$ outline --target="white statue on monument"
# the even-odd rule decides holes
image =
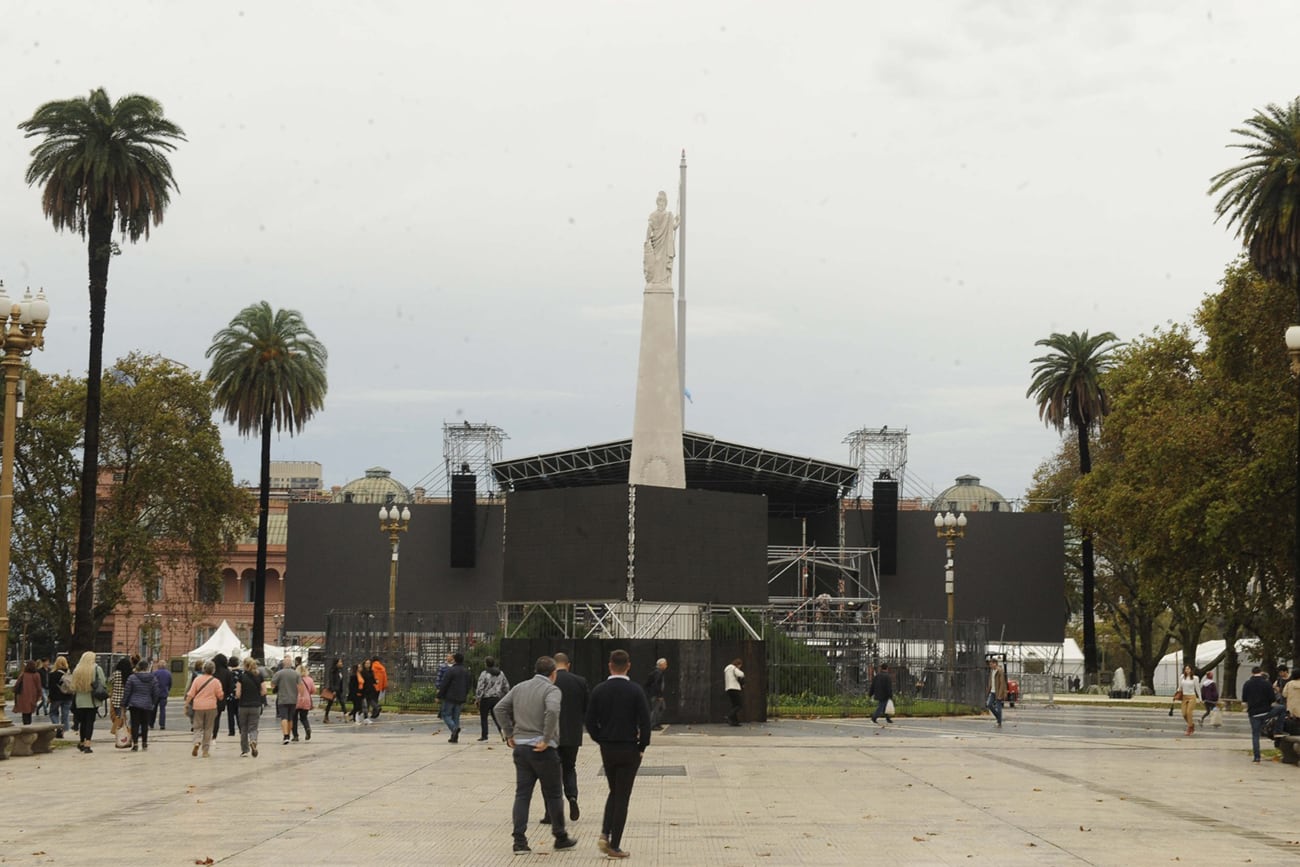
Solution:
[[[662,284],[671,285],[673,261],[676,255],[675,235],[679,221],[672,213],[666,210],[667,197],[665,192],[659,191],[657,198],[657,208],[649,214],[644,249],[643,266],[647,285]]]

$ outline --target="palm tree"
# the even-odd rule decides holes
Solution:
[[[1245,127],[1232,130],[1244,140],[1229,145],[1246,150],[1246,160],[1212,177],[1209,195],[1221,194],[1216,206],[1216,222],[1226,216],[1246,247],[1251,264],[1260,275],[1292,290],[1300,307],[1300,97],[1285,106],[1271,104],[1244,121]],[[1293,636],[1292,659],[1300,665],[1300,539],[1293,540]],[[1300,418],[1298,414],[1297,435],[1295,522],[1300,534]]]
[[[223,408],[224,420],[235,424],[239,433],[246,436],[260,430],[261,444],[259,514],[251,649],[255,658],[263,658],[268,513],[270,484],[270,455],[272,428],[294,435],[323,405],[326,389],[327,350],[305,324],[299,312],[291,310],[274,311],[265,300],[244,308],[227,326],[216,334],[205,356],[212,359],[208,377],[215,390],[216,403]]]
[[[75,583],[75,612],[71,651],[77,653],[93,648],[94,542],[97,499],[103,338],[109,262],[116,249],[111,237],[115,228],[132,243],[149,236],[150,224],[161,224],[175,183],[167,155],[185,135],[180,127],[164,118],[161,104],[148,97],[132,94],[113,102],[101,87],[87,97],[46,103],[18,127],[29,137],[41,136],[25,176],[28,185],[43,185],[42,202],[44,213],[56,230],[78,231],[87,243],[89,268],[90,338]]]
[[[1086,331],[1082,335],[1074,331],[1067,335],[1055,332],[1048,338],[1036,341],[1035,345],[1049,347],[1052,353],[1033,359],[1033,379],[1026,395],[1036,400],[1041,421],[1063,433],[1068,426],[1077,433],[1081,475],[1091,472],[1089,436],[1109,411],[1107,396],[1100,384],[1101,374],[1112,364],[1109,354],[1117,345],[1117,337],[1109,331],[1090,337]],[[1095,574],[1092,536],[1086,526],[1082,531],[1083,612],[1085,673],[1090,677],[1098,673],[1094,606]]]

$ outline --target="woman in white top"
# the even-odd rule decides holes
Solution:
[[[1195,674],[1192,665],[1185,665],[1179,683],[1179,690],[1181,694],[1181,704],[1182,714],[1187,725],[1185,735],[1190,736],[1195,732],[1194,716],[1196,705],[1200,698],[1200,680]]]

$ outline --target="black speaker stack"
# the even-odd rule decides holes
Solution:
[[[882,478],[874,481],[872,487],[872,510],[873,544],[879,548],[879,563],[881,575],[897,575],[898,490],[898,481],[890,479]]]
[[[476,564],[476,476],[471,473],[458,473],[451,476],[450,549],[450,567],[455,568],[473,568]]]

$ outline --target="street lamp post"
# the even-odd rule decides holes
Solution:
[[[1292,325],[1285,330],[1285,341],[1290,362],[1291,373],[1298,383],[1297,400],[1297,452],[1295,472],[1296,482],[1295,505],[1296,532],[1300,535],[1300,325]],[[1293,612],[1292,663],[1300,667],[1300,538],[1293,540],[1293,591],[1292,606]]]
[[[10,548],[13,518],[13,496],[16,426],[18,415],[18,385],[23,369],[23,359],[35,349],[44,349],[43,332],[49,316],[49,307],[42,289],[34,299],[28,289],[21,302],[14,302],[6,294],[0,282],[0,351],[0,365],[4,376],[3,451],[0,472],[0,660],[7,660],[8,618],[8,588],[11,553]],[[0,703],[0,728],[10,726]]]
[[[396,647],[395,631],[396,599],[400,534],[408,530],[411,517],[410,508],[404,507],[400,508],[394,504],[390,507],[381,507],[379,514],[381,532],[386,533],[389,538],[391,549],[388,620],[389,645],[391,650]]]
[[[954,680],[956,668],[955,649],[955,597],[954,558],[957,539],[964,537],[967,519],[964,513],[954,514],[950,512],[935,514],[934,524],[937,538],[943,539],[946,549],[945,576],[945,591],[947,599],[946,642],[946,656],[948,689],[948,701],[953,701]]]

